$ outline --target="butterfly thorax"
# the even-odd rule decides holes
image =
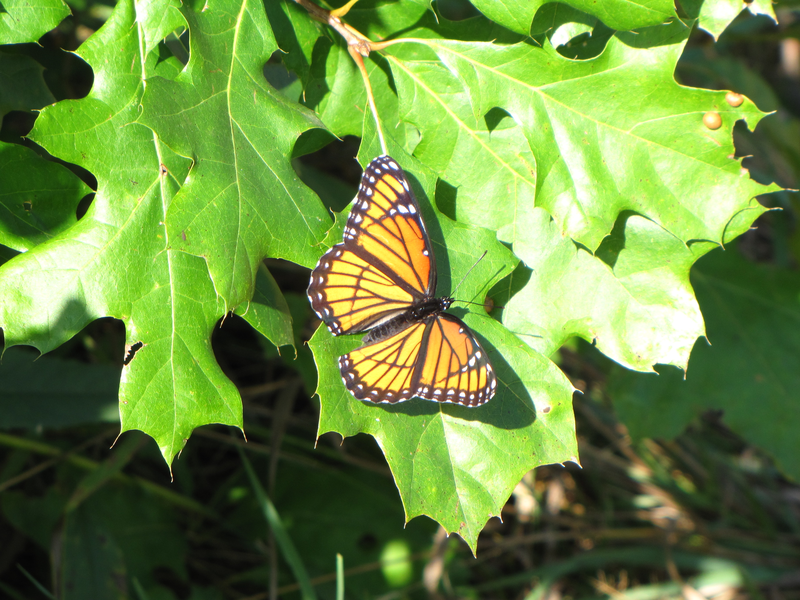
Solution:
[[[363,340],[363,344],[368,344],[373,343],[391,336],[407,327],[411,323],[416,323],[435,316],[448,309],[455,300],[450,297],[443,297],[441,298],[430,298],[413,305],[404,312],[370,330]]]

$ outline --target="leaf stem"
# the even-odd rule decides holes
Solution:
[[[348,51],[359,69],[364,83],[370,108],[374,117],[383,155],[388,153],[382,127],[373,94],[367,71],[362,58],[369,56],[371,50],[378,50],[384,47],[386,43],[375,43],[355,29],[341,21],[340,17],[345,15],[357,0],[352,0],[342,7],[333,11],[329,11],[320,7],[309,0],[293,0],[307,10],[311,17],[332,27],[347,41]]]

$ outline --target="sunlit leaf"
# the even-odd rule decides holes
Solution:
[[[613,375],[610,392],[619,417],[628,427],[633,438],[652,437],[673,438],[702,413],[710,409],[721,411],[723,421],[746,440],[769,452],[783,471],[795,478],[800,478],[800,463],[797,451],[797,432],[800,427],[800,408],[795,391],[800,385],[795,359],[800,353],[800,307],[798,303],[800,289],[795,272],[746,262],[733,246],[726,251],[716,250],[698,263],[692,278],[706,320],[708,341],[701,339],[696,343],[686,374],[671,368],[658,368],[662,374],[637,374],[620,370]]]
[[[674,3],[670,0],[603,0],[599,2],[595,0],[564,0],[565,4],[592,15],[604,22],[609,27],[619,30],[628,30],[660,24],[675,16]],[[532,21],[538,10],[553,0],[473,0],[473,4],[490,19],[518,33],[525,35],[529,34]]]

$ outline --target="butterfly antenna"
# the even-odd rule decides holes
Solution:
[[[479,257],[462,278],[456,287],[451,293],[451,296],[454,297],[457,290],[463,283],[467,277],[471,272],[486,255],[488,251],[484,251],[484,253]],[[466,303],[471,303],[470,301]]]

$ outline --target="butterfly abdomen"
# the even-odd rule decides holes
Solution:
[[[387,338],[404,329],[410,324],[422,321],[429,317],[434,317],[446,310],[452,305],[454,299],[447,297],[441,298],[431,298],[412,306],[406,311],[369,331],[369,332],[363,339],[364,344],[374,343]]]

